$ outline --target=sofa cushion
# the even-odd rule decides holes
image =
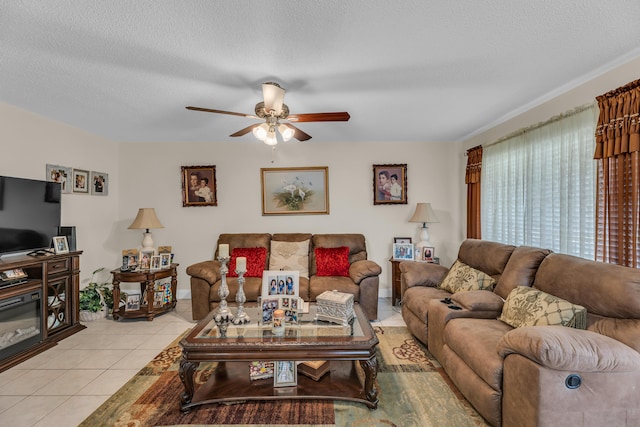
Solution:
[[[502,310],[504,302],[501,297],[490,291],[467,291],[465,292],[460,292],[456,293],[451,296],[452,301],[458,304],[469,311],[494,311],[498,313]]]
[[[266,260],[266,256],[267,252],[266,248],[260,247],[256,247],[254,248],[233,248],[231,252],[231,260],[229,266],[229,271],[227,275],[229,277],[238,277],[235,271],[236,269],[236,259],[239,257],[246,257],[246,264],[247,270],[244,277],[262,277]]]
[[[309,277],[309,239],[300,242],[280,241],[271,240],[269,270],[290,270],[299,271],[301,277]]]
[[[530,288],[525,286],[520,286],[511,291],[504,304],[500,320],[516,328],[525,326],[548,325],[559,325],[585,329],[587,316],[585,307],[574,304],[534,288]]]
[[[316,274],[319,276],[340,276],[349,277],[349,248],[345,246],[333,248],[325,248],[319,247],[315,249],[316,264],[317,270]]]
[[[505,299],[514,288],[518,286],[525,286],[532,287],[537,270],[544,258],[551,253],[551,250],[525,246],[520,246],[513,251],[495,287],[494,292]]]
[[[492,290],[496,282],[492,277],[485,273],[475,269],[465,264],[458,259],[451,268],[439,286],[442,289],[452,293],[463,291],[480,290]]]

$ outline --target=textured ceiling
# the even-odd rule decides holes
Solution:
[[[465,0],[461,1],[411,0],[355,0],[188,1],[150,0],[0,0],[0,102],[10,104],[116,141],[233,141],[228,135],[253,123],[253,119],[188,111],[186,105],[250,113],[262,96],[260,83],[273,80],[288,90],[284,99],[292,113],[347,111],[352,115],[348,123],[300,123],[298,127],[313,136],[312,141],[460,141],[533,106],[627,60],[640,56],[640,7],[637,0]],[[256,141],[250,133],[239,141]]]

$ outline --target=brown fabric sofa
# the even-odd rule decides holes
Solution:
[[[286,233],[273,234],[263,233],[238,233],[236,234],[221,234],[216,245],[215,260],[203,261],[189,266],[186,271],[190,276],[193,319],[199,320],[216,307],[220,299],[218,293],[221,282],[220,263],[217,259],[219,244],[228,244],[230,252],[235,248],[247,248],[264,247],[267,251],[265,270],[269,269],[271,242],[303,242],[309,239],[308,260],[309,278],[300,276],[299,295],[306,301],[314,301],[318,295],[328,290],[336,290],[354,295],[354,301],[360,304],[369,320],[377,319],[379,278],[381,267],[376,263],[367,259],[366,244],[365,237],[361,234],[328,234]],[[334,248],[343,246],[349,247],[349,276],[317,276],[315,248]],[[256,301],[261,292],[262,281],[261,277],[246,277],[244,287],[247,301]],[[227,284],[230,290],[228,301],[233,302],[238,287],[237,278],[227,276]]]
[[[606,425],[625,426],[638,425],[640,411],[640,270],[596,262],[532,247],[517,247],[479,240],[467,240],[461,244],[458,257],[460,261],[492,276],[497,282],[493,291],[470,291],[451,294],[437,287],[449,270],[441,266],[424,263],[400,263],[403,294],[402,315],[410,331],[427,346],[465,397],[488,422],[495,426],[550,426],[565,425],[598,426]],[[587,326],[585,330],[561,326],[530,326],[515,328],[499,320],[504,300],[516,286],[529,286],[587,308]],[[452,299],[451,305],[440,302],[447,297]],[[451,309],[449,305],[459,306],[460,310]]]

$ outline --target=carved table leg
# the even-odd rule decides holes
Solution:
[[[193,396],[195,392],[194,375],[199,365],[199,362],[186,361],[184,354],[180,362],[179,372],[179,376],[185,388],[185,392],[181,394],[181,410],[184,412],[188,412]]]
[[[374,353],[369,359],[360,361],[360,364],[364,371],[365,377],[364,391],[365,397],[371,404],[368,405],[373,409],[376,409],[378,404],[378,391],[375,386],[375,381],[377,376],[378,368],[378,363],[376,357]]]

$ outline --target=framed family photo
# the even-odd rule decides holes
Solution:
[[[412,238],[410,237],[394,237],[394,243],[412,243]]]
[[[329,214],[328,167],[303,167],[301,168],[261,168],[262,210],[262,215],[320,214]]]
[[[393,243],[393,258],[396,260],[414,260],[414,249],[413,244],[409,243]]]
[[[54,252],[57,254],[64,254],[69,252],[69,248],[68,243],[66,236],[57,236],[53,237],[53,244]]]
[[[297,366],[295,361],[275,361],[274,382],[274,387],[278,387],[297,386]]]
[[[52,182],[56,182],[61,184],[61,193],[72,193],[72,186],[71,182],[72,174],[72,169],[69,167],[47,164],[46,167],[46,181]]]
[[[374,205],[395,204],[407,204],[407,164],[380,164],[378,165],[373,165],[373,195]]]
[[[274,296],[299,296],[299,271],[273,270],[267,270],[263,272],[262,291],[262,297],[266,298]]]
[[[73,193],[77,193],[88,194],[89,192],[89,183],[90,179],[89,175],[89,171],[78,169],[73,169],[72,186],[73,184]]]
[[[109,178],[107,173],[101,172],[91,171],[91,194],[95,195],[108,196],[108,190]]]
[[[217,206],[217,195],[216,170],[216,166],[181,166],[182,184],[182,195],[183,207],[200,206]]]

